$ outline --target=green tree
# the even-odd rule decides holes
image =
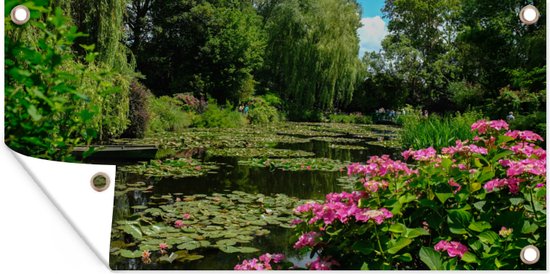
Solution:
[[[219,101],[229,101],[236,103],[253,92],[255,84],[252,72],[262,64],[265,41],[261,26],[261,19],[257,14],[250,1],[228,0],[202,0],[198,1],[184,0],[154,1],[151,7],[151,19],[154,27],[149,41],[143,41],[143,49],[138,54],[138,69],[147,76],[145,83],[157,94],[171,94],[191,91],[197,94],[210,94]]]
[[[305,1],[291,0],[285,0],[278,3],[271,11],[266,23],[266,29],[268,33],[267,64],[267,69],[271,74],[269,78],[271,89],[276,90],[287,104],[290,113],[289,119],[309,118],[300,116],[310,110],[331,110],[336,106],[345,106],[351,101],[354,90],[361,76],[361,64],[358,57],[359,45],[357,30],[360,26],[360,10],[356,1],[340,0],[309,0]]]
[[[460,1],[454,0],[396,0],[387,2],[383,10],[385,17],[390,20],[388,26],[389,34],[383,42],[383,47],[389,63],[393,63],[402,86],[410,96],[408,103],[428,106],[433,109],[444,110],[448,106],[447,86],[449,82],[459,76],[460,72],[456,57],[457,53],[454,44],[459,28],[458,20],[460,13]]]

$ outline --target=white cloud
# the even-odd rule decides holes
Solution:
[[[374,17],[361,18],[362,27],[358,29],[358,33],[360,40],[360,56],[362,57],[366,51],[379,51],[381,48],[381,43],[384,38],[388,33],[385,23],[379,15]]]

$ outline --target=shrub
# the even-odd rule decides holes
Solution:
[[[333,123],[345,123],[364,124],[372,124],[373,122],[372,117],[370,116],[364,116],[363,114],[359,113],[354,113],[350,114],[333,114],[329,115],[329,121]]]
[[[437,115],[431,115],[428,117],[422,117],[418,111],[407,111],[407,114],[400,117],[400,121],[403,125],[403,129],[400,133],[400,137],[403,147],[408,148],[420,149],[425,147],[432,146],[439,149],[454,144],[456,140],[463,140],[472,138],[473,134],[470,130],[470,125],[477,120],[481,118],[481,114],[476,112],[469,112],[462,114],[457,113],[455,116],[441,117]]]
[[[421,269],[444,270],[503,269],[546,269],[544,252],[539,262],[533,265],[523,264],[519,255],[522,248],[530,244],[537,245],[542,252],[546,249],[546,151],[536,144],[543,139],[531,131],[510,131],[505,121],[489,121],[482,120],[473,124],[471,128],[477,135],[471,140],[457,140],[455,145],[444,148],[439,152],[431,147],[419,150],[409,149],[402,154],[406,162],[393,160],[388,156],[372,156],[366,164],[356,163],[348,166],[348,175],[355,181],[354,192],[329,193],[324,202],[310,202],[297,207],[294,211],[301,216],[295,221],[296,241],[294,248],[318,258],[309,264],[309,269]],[[246,261],[236,267],[250,267],[250,263],[261,263],[266,266],[265,259]],[[276,265],[283,265],[287,261],[279,261]]]
[[[217,105],[216,101],[214,99],[210,99],[207,106],[205,111],[193,121],[193,127],[220,128],[234,128],[241,127],[247,124],[247,120],[240,112],[234,111],[234,107],[230,104],[228,104],[223,108]]]
[[[148,128],[148,134],[167,132],[181,132],[192,125],[195,115],[189,112],[184,112],[180,101],[171,97],[165,96],[157,98],[152,98],[149,105],[150,121]]]
[[[137,81],[133,81],[131,85],[130,90],[130,103],[129,116],[130,124],[125,133],[125,137],[130,138],[143,138],[147,129],[149,121],[150,116],[148,110],[149,99],[152,95],[150,91],[142,84]]]
[[[248,114],[248,118],[251,124],[260,124],[275,123],[280,120],[280,115],[275,107],[268,104],[266,100],[261,97],[256,97],[249,103],[250,107],[250,110]]]
[[[465,82],[451,82],[448,87],[448,92],[451,96],[451,101],[456,105],[459,110],[464,111],[476,106],[480,105],[480,98],[484,98],[484,92],[482,88],[478,85],[472,84]]]

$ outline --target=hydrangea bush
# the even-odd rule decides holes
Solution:
[[[488,269],[545,269],[546,232],[546,151],[536,144],[544,139],[530,131],[509,131],[507,122],[481,120],[472,125],[472,130],[477,136],[471,140],[458,140],[455,146],[444,148],[439,152],[432,148],[417,150],[408,150],[402,153],[404,161],[392,159],[388,156],[373,156],[364,164],[356,163],[348,166],[348,175],[356,179],[355,192],[329,193],[324,203],[311,202],[300,206],[294,210],[301,217],[294,221],[297,238],[294,247],[310,254],[315,261],[306,265],[311,269],[422,269],[455,270]],[[535,245],[542,251],[541,262],[530,266],[522,263],[519,255],[522,248],[528,245]]]

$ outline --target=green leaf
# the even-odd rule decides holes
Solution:
[[[122,257],[129,258],[140,258],[142,255],[142,251],[138,250],[134,251],[126,250],[127,249],[122,249],[120,250],[120,254]]]
[[[441,161],[441,165],[444,169],[448,169],[450,168],[452,164],[452,160],[447,158],[445,158]]]
[[[364,240],[359,240],[361,241],[357,241],[352,245],[352,249],[358,251],[364,255],[372,254],[371,253],[375,250],[369,244],[369,242]]]
[[[451,226],[450,225],[449,230],[450,232],[454,234],[458,234],[460,235],[469,233],[465,230],[465,229],[461,227]]]
[[[432,248],[430,247],[421,247],[421,249],[419,253],[420,259],[427,265],[430,270],[444,270],[443,265],[441,258],[441,255]]]
[[[412,239],[408,238],[399,238],[397,241],[388,243],[389,248],[387,250],[388,253],[391,254],[395,254],[400,250],[409,245],[412,241]]]
[[[535,223],[531,224],[529,221],[525,221],[521,231],[524,234],[530,234],[534,233],[538,229],[538,225],[534,224]]]
[[[481,221],[479,222],[474,222],[469,225],[468,228],[474,231],[478,232],[482,232],[491,228],[491,224],[485,221]]]
[[[360,270],[369,270],[369,267],[367,263],[365,261],[362,265]]]
[[[30,105],[27,110],[28,114],[31,116],[32,120],[36,122],[42,119],[42,115],[38,112],[37,108],[33,105]]]
[[[404,236],[404,237],[409,238],[415,238],[419,236],[424,236],[429,235],[431,234],[427,231],[421,228],[417,228],[411,229],[407,228],[406,232]]]
[[[469,224],[472,217],[471,213],[467,211],[460,209],[462,210],[455,210],[449,211],[449,215],[448,215],[450,222],[456,225],[460,225],[463,227],[467,227]]]
[[[405,232],[407,228],[404,224],[398,223],[394,224],[392,224],[389,229],[390,232],[396,233],[400,234]]]
[[[482,212],[484,212],[483,208],[486,203],[486,201],[480,201],[475,203],[474,202],[474,207],[478,210]]]
[[[474,254],[470,252],[466,252],[463,256],[461,260],[467,263],[477,263],[479,262],[478,258]]]
[[[491,245],[495,243],[496,240],[498,240],[498,234],[492,231],[486,231],[484,232],[483,232],[479,235],[478,236],[479,240],[484,243],[491,244]]]
[[[452,193],[435,193],[436,197],[444,204],[446,200],[454,196]]]
[[[122,226],[122,230],[127,233],[131,235],[134,239],[140,240],[144,237],[143,236],[141,229],[137,226],[129,224]]]
[[[169,256],[167,255],[162,256],[158,259],[160,260],[158,261],[171,263],[178,258],[178,256],[177,254],[172,252]]]
[[[413,259],[410,253],[407,253],[403,254],[393,257],[397,260],[404,262],[411,262]]]

